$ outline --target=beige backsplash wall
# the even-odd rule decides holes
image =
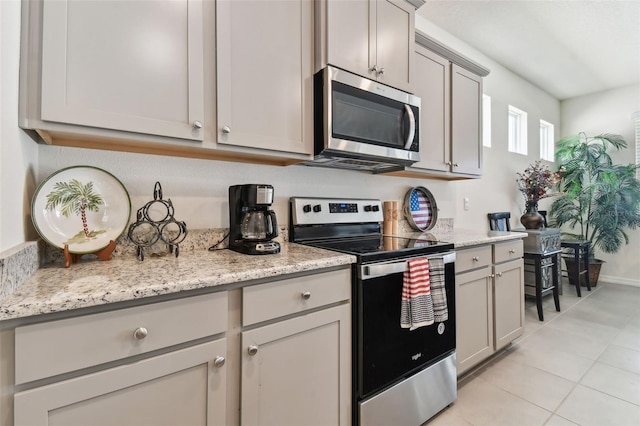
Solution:
[[[228,186],[248,183],[271,184],[275,189],[275,201],[274,206],[278,219],[285,224],[288,220],[288,198],[294,196],[374,198],[384,200],[403,200],[407,191],[414,186],[425,186],[435,195],[440,217],[452,217],[455,213],[455,183],[435,180],[424,180],[375,175],[352,171],[296,166],[280,167],[136,154],[61,147],[41,146],[39,152],[40,167],[38,181],[61,168],[73,165],[89,165],[103,168],[118,177],[129,191],[133,212],[152,199],[155,181],[161,182],[164,199],[170,198],[175,208],[175,219],[185,221],[190,229],[221,228],[228,227]]]

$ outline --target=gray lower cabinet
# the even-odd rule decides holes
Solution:
[[[139,425],[200,425],[225,425],[226,368],[221,360],[226,352],[226,339],[220,339],[132,363],[17,393],[14,398],[15,425],[63,425],[67,426],[106,425],[130,426]]]
[[[15,373],[13,383],[3,382],[4,389],[13,389],[14,425],[117,426],[150,425],[156,426],[267,425],[349,425],[351,418],[351,269],[346,267],[222,290],[216,292],[17,326],[12,330],[2,330],[4,370],[13,369]],[[9,398],[2,398],[0,408],[6,403]]]
[[[524,330],[524,280],[523,245],[521,239],[474,247],[457,251],[456,270],[456,313],[458,374],[460,375],[506,346],[522,334]]]
[[[349,425],[351,420],[350,390],[351,372],[351,338],[349,269],[324,274],[243,289],[243,304],[245,313],[241,338],[241,425],[319,425]]]

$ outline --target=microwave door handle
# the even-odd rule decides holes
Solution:
[[[406,141],[404,147],[405,150],[409,150],[413,142],[414,137],[415,133],[415,117],[413,111],[409,105],[405,104],[404,106],[406,111],[409,118],[409,129]]]

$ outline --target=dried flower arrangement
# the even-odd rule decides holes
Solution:
[[[557,172],[551,172],[547,165],[542,164],[541,160],[538,160],[526,168],[523,173],[517,173],[517,181],[520,191],[528,203],[536,203],[541,199],[561,194],[558,192],[549,192],[560,180],[564,173],[563,167]]]

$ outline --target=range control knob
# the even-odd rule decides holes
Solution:
[[[373,205],[372,207],[372,211],[374,212],[378,212],[379,210],[379,206],[377,205]]]
[[[303,212],[308,213],[311,211],[311,205],[309,204],[305,205],[304,205],[302,209],[303,209]]]
[[[364,211],[366,212],[370,212],[372,210],[372,206],[370,205],[365,205],[364,207]]]
[[[315,212],[319,212],[323,209],[321,209],[321,205],[319,204],[313,206],[313,211]]]

